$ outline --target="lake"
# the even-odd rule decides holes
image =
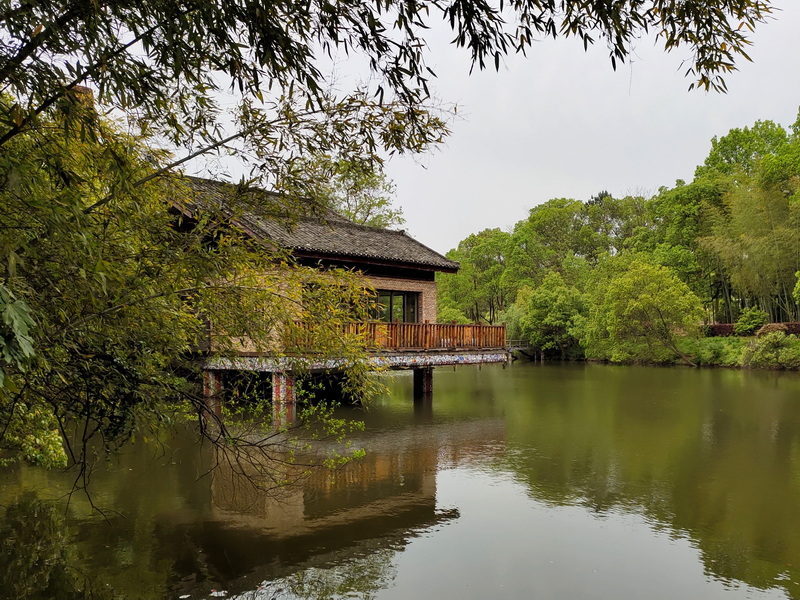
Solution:
[[[414,404],[410,372],[385,376],[388,391],[366,410],[344,409],[340,415],[365,421],[365,430],[352,435],[354,446],[365,448],[367,457],[334,473],[314,472],[305,484],[278,494],[262,495],[223,468],[204,476],[210,448],[198,446],[187,431],[172,439],[138,444],[116,460],[98,467],[91,483],[93,509],[86,497],[76,493],[65,510],[63,498],[75,476],[22,466],[0,471],[0,504],[10,507],[0,522],[0,532],[5,538],[6,584],[31,591],[49,576],[50,593],[63,583],[73,593],[76,581],[88,582],[99,597],[288,599],[367,598],[374,599],[438,598],[443,599],[532,598],[551,599],[800,598],[800,375],[791,373],[563,364],[516,363],[512,366],[437,368],[431,404]],[[37,500],[62,497],[58,510],[48,513]]]

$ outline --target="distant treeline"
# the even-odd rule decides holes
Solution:
[[[709,325],[719,323],[738,324],[738,334],[752,334],[765,324],[800,321],[798,274],[800,270],[800,116],[788,130],[768,120],[711,139],[712,149],[690,183],[678,180],[673,188],[662,187],[655,196],[614,198],[604,190],[588,200],[554,199],[531,209],[527,218],[515,224],[511,232],[491,228],[469,236],[446,256],[461,263],[460,272],[439,277],[439,321],[507,323],[509,337],[525,340],[531,347],[553,358],[591,358],[620,361],[736,363],[733,358],[705,360],[692,338],[702,338]],[[780,328],[765,333],[793,344],[795,335]]]

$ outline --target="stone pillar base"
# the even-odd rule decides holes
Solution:
[[[413,370],[413,383],[414,401],[429,403],[432,401],[433,386],[433,367],[427,367],[425,368],[418,368]]]
[[[294,378],[291,373],[283,372],[274,372],[272,375],[272,396],[273,418],[273,425],[279,427],[290,426],[296,419],[296,407],[294,391]]]
[[[220,371],[210,370],[203,370],[203,393],[208,412],[219,417],[221,413],[222,391],[223,393],[222,377]]]

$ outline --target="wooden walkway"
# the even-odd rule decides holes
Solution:
[[[507,340],[506,347],[509,352],[518,352],[531,360],[535,360],[541,357],[541,354],[538,354],[528,341],[524,340]]]

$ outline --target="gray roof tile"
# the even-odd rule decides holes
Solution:
[[[238,186],[206,179],[186,177],[192,193],[190,204],[194,207],[214,208],[224,210],[249,234],[260,240],[269,240],[284,248],[292,250],[299,254],[305,253],[329,256],[333,258],[347,258],[413,265],[435,270],[452,271],[458,269],[458,263],[450,260],[409,236],[404,232],[359,225],[330,210],[309,203],[306,212],[313,213],[289,219],[280,216],[288,203],[286,196],[262,190],[249,190],[243,194]],[[233,213],[232,203],[236,205],[237,213]]]

